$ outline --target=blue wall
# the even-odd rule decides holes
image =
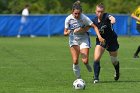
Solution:
[[[22,30],[21,35],[28,35],[32,34],[38,36],[46,36],[59,35],[63,35],[64,28],[64,24],[65,18],[69,15],[32,15],[28,17],[28,20],[24,26],[23,31]],[[21,16],[17,15],[0,15],[0,36],[16,36],[20,27],[21,23],[20,22]],[[114,28],[117,34],[120,35],[139,35],[139,34],[136,30],[136,23],[134,19],[133,19],[128,15],[113,15],[116,19],[116,24],[115,22]],[[91,27],[90,32],[90,34],[93,35],[95,35],[95,33]],[[86,15],[90,18],[93,19],[95,15]]]

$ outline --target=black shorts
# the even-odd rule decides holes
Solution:
[[[116,37],[116,39],[111,39],[111,41],[107,40],[106,41],[105,45],[101,45],[99,40],[96,38],[96,45],[99,45],[103,47],[108,51],[110,52],[117,51],[119,49],[119,45]]]
[[[139,33],[140,33],[140,24],[136,24],[136,28]]]

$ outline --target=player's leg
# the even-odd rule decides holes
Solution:
[[[23,29],[27,22],[27,17],[26,16],[22,16],[21,19],[20,27],[19,28],[17,38],[18,38],[22,37],[20,36],[22,31],[23,31]]]
[[[85,37],[87,38],[80,40],[80,44],[81,42],[80,47],[80,51],[82,58],[82,60],[86,67],[89,72],[92,72],[92,68],[91,67],[89,64],[88,60],[89,54],[89,48],[91,47],[90,42],[90,38],[88,37],[89,38]]]
[[[100,45],[96,45],[94,52],[94,62],[93,66],[94,70],[94,83],[98,83],[99,79],[100,67],[100,61],[101,57],[104,52],[105,49],[101,46]]]
[[[70,47],[71,55],[72,55],[73,65],[73,71],[75,75],[77,78],[81,78],[80,72],[80,68],[78,64],[78,60],[80,52],[80,47],[76,45],[72,45],[74,46]]]
[[[91,65],[90,67],[88,60],[89,54],[89,48],[84,48],[80,50],[81,55],[83,63],[84,63],[86,67],[89,72],[93,72],[92,71]]]
[[[23,25],[21,25],[18,31],[17,38],[18,38],[22,37],[20,35],[23,29]]]
[[[119,79],[120,75],[120,66],[119,61],[117,57],[118,52],[116,51],[112,52],[109,52],[111,60],[112,63],[115,69],[114,81],[115,79],[117,81]]]
[[[139,55],[140,49],[140,45],[139,45],[134,55],[134,58],[139,58],[138,53]]]
[[[139,55],[140,49],[140,45],[139,45],[134,55],[134,58],[139,58],[138,53]],[[137,30],[140,34],[140,24],[137,24],[136,27]]]

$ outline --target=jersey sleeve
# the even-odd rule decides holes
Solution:
[[[104,13],[104,19],[109,19],[109,17],[113,16],[107,13]]]
[[[23,9],[22,14],[24,16],[28,16],[29,14],[29,13],[28,9]]]
[[[90,25],[94,23],[87,17],[87,16],[83,14],[84,21],[86,26],[92,26]]]
[[[69,18],[68,16],[65,20],[65,28],[68,29],[69,27]]]
[[[92,19],[93,24],[97,25],[96,24],[96,18]]]

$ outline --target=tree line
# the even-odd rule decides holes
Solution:
[[[0,14],[19,14],[24,7],[26,3],[30,5],[30,10],[31,14],[67,14],[71,13],[71,9],[72,5],[76,0],[0,0]],[[106,9],[106,11],[111,13],[118,14],[130,14],[136,8],[140,5],[140,0],[80,0],[83,8],[83,12],[89,14],[94,13],[96,5],[97,4],[101,2],[105,5]]]

